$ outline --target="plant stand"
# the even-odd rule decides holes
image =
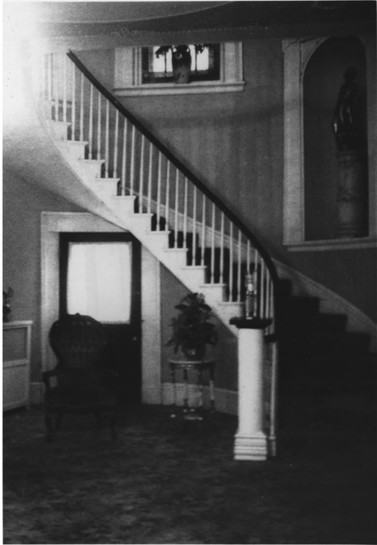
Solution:
[[[209,387],[210,409],[211,413],[215,411],[214,380],[215,359],[197,360],[169,359],[169,362],[173,387],[173,403],[171,417],[175,418],[179,411],[178,407],[181,407],[182,415],[185,420],[203,420],[204,401],[203,392],[203,374],[205,371],[209,373]],[[183,391],[179,392],[179,384],[176,380],[176,371],[182,372],[183,382]],[[189,384],[189,370],[194,370],[196,374],[197,384]]]

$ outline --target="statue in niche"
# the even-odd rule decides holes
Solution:
[[[355,80],[358,74],[357,70],[353,67],[348,67],[344,73],[344,82],[340,88],[331,126],[336,139],[337,146],[339,151],[356,150],[362,149],[364,144],[363,139],[361,98],[359,88]]]

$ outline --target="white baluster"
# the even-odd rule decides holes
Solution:
[[[84,140],[83,132],[84,122],[84,77],[82,73],[80,75],[80,88],[79,117],[79,140],[82,141]],[[89,150],[90,148],[90,141],[89,143]],[[89,157],[90,159],[90,155],[89,153]]]
[[[51,90],[52,82],[52,54],[46,56],[47,80],[47,92],[48,112],[49,112],[48,117],[50,120],[52,117],[52,94]]]
[[[265,317],[265,302],[266,304],[265,297],[266,297],[265,292],[265,279],[266,281],[265,274],[265,263],[263,258],[261,261],[261,271],[260,275],[261,279],[261,308],[260,317],[263,318]]]
[[[67,120],[67,57],[68,56],[64,55],[63,76],[64,79],[63,84],[63,121],[66,122]]]
[[[247,265],[246,273],[249,274],[250,274],[250,241],[248,238],[247,242],[246,261],[247,261],[246,265]]]
[[[171,164],[170,161],[167,161],[166,183],[166,193],[165,204],[166,202],[165,209],[165,216],[166,220],[165,227],[165,231],[169,231],[169,215],[170,209],[169,211],[170,205],[169,207],[170,199],[170,168]]]
[[[161,203],[161,176],[162,176],[161,172],[162,168],[161,159],[162,155],[159,151],[158,158],[158,167],[157,188],[157,200],[156,221],[156,230],[160,232],[160,227],[161,209],[160,211]]]
[[[215,262],[215,205],[216,204],[212,203],[212,227],[211,248],[211,284],[213,284],[215,278],[214,274]]]
[[[266,317],[268,318],[272,318],[273,314],[272,307],[272,290],[273,288],[271,278],[268,271],[267,272],[267,287],[266,291],[267,291],[266,297],[267,301],[266,310]]]
[[[238,230],[238,254],[237,275],[237,302],[241,302],[241,274],[242,254],[242,249],[241,238],[242,234],[239,228]]]
[[[174,247],[177,248],[178,246],[178,217],[179,195],[179,171],[180,170],[176,169],[175,188],[175,214],[174,235]]]
[[[55,116],[55,120],[59,122],[59,107],[58,78],[59,74],[58,55],[55,55],[54,58],[55,62],[54,63],[54,96]]]
[[[134,189],[135,163],[135,139],[136,141],[135,134],[135,127],[133,124],[131,134],[131,152],[130,173],[130,194],[134,196]]]
[[[196,233],[197,211],[197,188],[195,185],[193,188],[193,230],[192,228],[193,233],[193,237],[192,250],[193,260],[192,264],[196,266]]]
[[[89,154],[89,159],[93,159],[93,86],[94,85],[90,84],[90,93],[89,114],[89,136],[88,140]]]
[[[117,171],[118,151],[118,134],[119,116],[119,112],[116,108],[115,117],[115,124],[114,145],[114,155],[113,174],[113,178],[117,178]]]
[[[201,247],[202,245],[201,254],[201,265],[204,266],[205,260],[205,254],[206,234],[206,198],[205,194],[202,194],[202,234]]]
[[[229,301],[233,301],[233,224],[234,223],[230,222],[230,240],[229,245],[230,243],[229,254]]]
[[[145,137],[142,133],[141,138],[141,144],[140,165],[140,169],[139,190],[139,213],[143,213],[144,188],[144,164],[145,142]]]
[[[261,293],[260,286],[259,265],[259,252],[254,247],[254,274],[255,282],[254,282],[256,289],[256,303],[257,313],[259,317],[261,305]]]
[[[150,144],[149,157],[149,163],[148,184],[148,194],[147,207],[147,211],[150,215],[151,211],[151,207],[152,187],[152,173],[153,153],[153,146],[151,142]]]
[[[76,116],[76,75],[75,66],[73,62],[72,64],[72,117],[71,124],[72,122],[71,129],[71,138],[74,142],[76,138],[75,136]]]
[[[122,157],[122,165],[121,186],[121,194],[123,197],[126,193],[126,166],[127,148],[127,144],[128,124],[126,118],[124,118],[123,135]]]
[[[221,221],[220,242],[220,273],[219,282],[222,283],[224,282],[224,226],[224,214],[225,213],[221,212]]]
[[[187,230],[188,210],[188,181],[186,177],[185,176],[184,187],[184,220],[183,241],[183,248],[187,248]]]
[[[98,92],[98,109],[97,113],[98,117],[97,132],[97,159],[101,159],[101,116],[102,118],[101,111],[101,94],[102,93]]]
[[[106,111],[105,132],[105,178],[108,178],[109,174],[109,102],[110,101],[106,100]]]

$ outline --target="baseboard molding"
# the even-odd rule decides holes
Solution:
[[[345,314],[347,317],[347,331],[365,333],[369,334],[371,339],[370,350],[377,353],[377,324],[364,313],[348,301],[336,293],[301,273],[289,267],[282,263],[275,261],[275,263],[279,276],[292,280],[292,291],[293,295],[307,295],[320,298],[320,311],[326,313]]]
[[[174,401],[174,389],[172,383],[163,383],[161,387],[153,387],[143,388],[143,403],[148,404],[155,404],[172,405]],[[229,390],[225,389],[215,388],[215,406],[217,411],[231,415],[237,415],[238,405],[238,395],[236,391]],[[30,405],[39,405],[43,403],[44,399],[44,384],[41,382],[32,382],[30,386]],[[183,405],[185,387],[183,383],[176,383],[176,401],[179,406]],[[194,401],[197,394],[197,384],[189,384],[189,392],[190,400]],[[203,387],[203,398],[205,407],[209,407],[209,387]]]

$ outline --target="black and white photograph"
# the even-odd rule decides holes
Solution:
[[[2,276],[3,280],[2,467],[2,505],[0,541],[5,544],[127,544],[298,544],[377,544],[377,125],[376,0],[106,1],[2,0]]]

